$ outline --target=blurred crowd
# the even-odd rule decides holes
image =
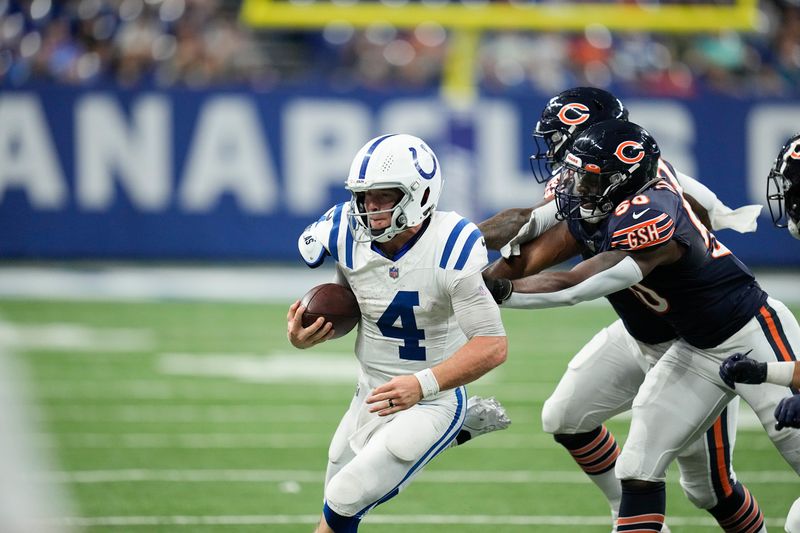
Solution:
[[[356,87],[376,89],[438,88],[451,38],[450,31],[431,21],[412,30],[400,30],[382,22],[361,30],[340,21],[319,31],[255,30],[238,21],[239,0],[0,0],[0,75],[4,86],[22,86],[43,81],[82,86],[112,83],[126,87],[149,86],[183,86],[192,88],[225,85],[244,85],[258,89],[325,82],[343,90]],[[757,31],[750,33],[725,32],[681,36],[653,33],[613,33],[598,24],[580,32],[485,32],[481,37],[476,68],[479,84],[487,91],[541,91],[552,94],[566,87],[583,84],[636,93],[679,96],[689,96],[700,91],[745,95],[769,96],[800,95],[800,0],[761,0]]]

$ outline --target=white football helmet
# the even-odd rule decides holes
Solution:
[[[408,134],[391,134],[374,138],[365,144],[354,158],[345,186],[352,194],[348,224],[355,241],[362,242],[374,241],[386,242],[407,229],[419,225],[433,213],[441,193],[443,182],[438,160],[433,152],[422,139]],[[364,203],[365,192],[371,190],[397,188],[404,194],[394,207],[380,212],[391,212],[391,225],[384,229],[374,230],[370,228]]]

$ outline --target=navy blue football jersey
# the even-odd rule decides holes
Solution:
[[[639,283],[608,298],[622,318],[633,323],[640,320],[630,302],[631,294],[658,317],[662,317],[673,327],[676,334],[698,348],[709,348],[719,344],[744,326],[756,313],[767,297],[748,268],[710,233],[691,210],[675,184],[664,178],[646,190],[621,202],[612,214],[596,227],[574,220],[569,221],[569,228],[574,237],[586,246],[585,258],[611,249],[633,253],[655,249],[673,240],[686,249],[683,257],[674,264],[658,266]],[[629,328],[632,335],[643,340]]]
[[[628,289],[611,294],[606,297],[623,323],[628,333],[638,341],[650,344],[656,344],[674,340],[679,336],[669,321],[655,313],[649,312],[648,307],[642,301],[640,296],[635,295],[632,290]],[[595,255],[593,251],[595,237],[602,234],[598,231],[591,231],[581,224],[571,220],[570,229],[574,237],[586,246],[582,255],[585,260]]]
[[[629,334],[639,341],[650,344],[656,344],[671,341],[677,338],[677,334],[671,324],[663,318],[653,313],[650,313],[640,299],[635,296],[633,292],[626,290],[608,296],[607,298],[624,325]],[[588,259],[594,255],[592,241],[593,230],[585,230],[581,224],[570,228],[573,234],[579,242],[583,243],[588,250],[582,254],[584,259]],[[560,175],[556,175],[547,183],[543,197],[547,202],[553,200]]]

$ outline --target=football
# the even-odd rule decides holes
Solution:
[[[308,291],[301,299],[301,303],[306,309],[303,315],[302,324],[304,328],[313,324],[321,315],[327,321],[331,322],[335,331],[333,338],[338,338],[347,334],[358,324],[361,315],[357,300],[353,292],[348,288],[335,283],[325,283],[317,286]]]

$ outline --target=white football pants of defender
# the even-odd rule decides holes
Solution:
[[[758,314],[736,333],[715,348],[699,349],[681,340],[677,340],[649,372],[633,403],[633,415],[630,432],[616,466],[616,473],[619,480],[632,479],[657,482],[665,479],[666,468],[680,450],[703,434],[711,425],[730,400],[738,393],[753,409],[776,447],[796,472],[800,474],[800,430],[787,428],[779,431],[775,430],[774,410],[780,400],[792,393],[789,388],[771,384],[754,385],[736,384],[735,391],[726,386],[719,376],[719,368],[722,361],[731,354],[751,350],[749,357],[764,362],[791,359],[800,352],[800,327],[791,312],[779,301],[769,298]]]
[[[800,533],[800,498],[798,498],[791,507],[785,522],[785,531],[788,533]]]
[[[620,319],[594,336],[568,364],[568,368],[553,393],[544,404],[542,418],[544,431],[553,434],[577,434],[593,430],[615,415],[629,410],[647,372],[673,343],[648,344],[639,342],[628,333]],[[677,456],[682,487],[689,500],[698,508],[709,509],[717,505],[720,486],[715,489],[709,469],[718,464],[715,449],[710,449],[708,441],[702,435]],[[733,398],[726,413],[727,434],[717,436],[728,441],[729,459],[733,451],[738,413],[738,398]],[[735,479],[732,469],[728,474]]]
[[[387,417],[380,417],[367,411],[371,407],[364,402],[372,389],[364,380],[360,380],[358,388],[349,408],[341,420],[330,444],[325,486],[325,501],[332,510],[343,516],[362,516],[375,506],[393,497],[407,485],[431,459],[446,448],[459,432],[464,422],[467,401],[465,387],[460,387],[447,391],[432,400],[420,402],[408,409]]]

